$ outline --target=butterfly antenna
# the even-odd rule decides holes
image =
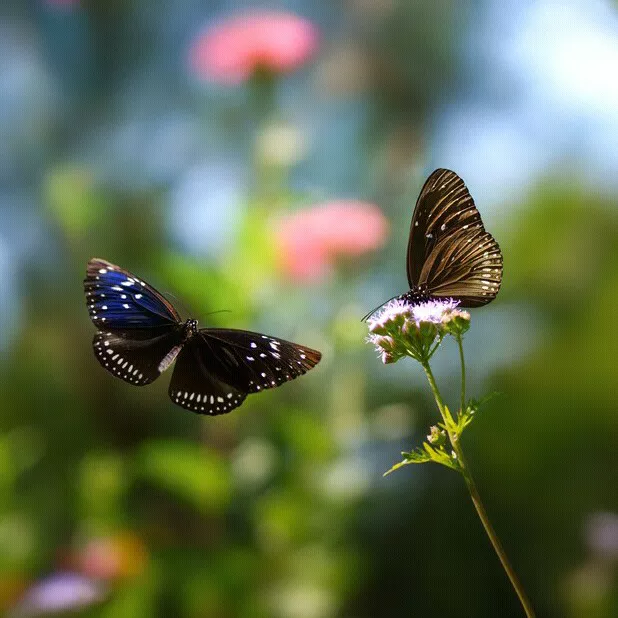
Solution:
[[[207,314],[203,314],[206,316],[224,312],[232,313],[232,310],[225,309],[223,310],[218,310],[206,313]]]
[[[180,306],[184,313],[190,316],[192,315],[196,315],[196,312],[192,311],[189,307],[187,307],[183,301],[173,294],[171,292],[165,291],[165,296],[168,297],[168,296],[172,298],[176,301],[176,305]]]
[[[397,298],[400,295],[396,295],[391,298],[386,301],[385,301],[378,306],[373,309],[362,318],[361,317],[361,322],[364,322],[375,313],[383,306],[387,303]]]

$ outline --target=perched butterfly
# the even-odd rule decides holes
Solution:
[[[248,394],[276,387],[305,373],[321,360],[321,352],[263,334],[240,330],[212,328],[198,329],[198,321],[190,318],[184,323],[174,307],[155,289],[131,273],[102,259],[93,258],[88,263],[84,286],[90,318],[99,330],[93,338],[94,352],[101,365],[111,373],[129,383],[140,386],[151,383],[176,360],[169,388],[169,395],[173,402],[194,412],[214,415],[226,413],[242,404]]]
[[[452,298],[458,300],[463,307],[475,307],[485,305],[495,298],[501,285],[503,266],[502,254],[496,240],[484,229],[479,213],[469,192],[462,179],[454,172],[444,169],[437,169],[427,178],[416,203],[411,225],[407,253],[407,273],[410,290],[404,294],[395,298],[415,304],[438,298]],[[364,317],[372,316],[374,310]]]

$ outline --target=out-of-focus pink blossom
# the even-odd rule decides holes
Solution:
[[[199,77],[230,84],[241,83],[249,78],[259,67],[275,73],[289,72],[299,67],[317,51],[319,37],[317,29],[311,22],[292,13],[267,11],[263,12],[242,14],[228,19],[213,26],[197,39],[190,52],[190,65]]]
[[[132,533],[127,532],[110,537],[102,537],[89,540],[75,555],[73,560],[75,568],[90,578],[107,580],[131,577],[139,574],[143,571],[147,558],[147,551],[141,539]]]
[[[356,201],[335,201],[296,212],[279,220],[276,226],[276,235],[279,263],[281,270],[293,279],[298,281],[317,280],[328,274],[338,257],[357,257],[382,247],[388,233],[388,222],[378,207],[373,204]]]

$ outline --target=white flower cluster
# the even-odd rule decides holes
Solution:
[[[414,305],[399,299],[393,300],[384,305],[380,311],[368,319],[369,334],[368,342],[375,345],[384,363],[392,363],[407,355],[421,362],[428,361],[442,339],[447,333],[458,337],[469,328],[470,313],[458,309],[459,301],[449,299],[435,299]]]

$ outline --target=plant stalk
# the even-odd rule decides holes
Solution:
[[[458,335],[456,338],[458,344],[460,360],[461,368],[461,393],[460,414],[464,414],[466,403],[466,373],[462,340],[462,336]]]
[[[535,618],[535,613],[521,583],[511,565],[486,512],[475,484],[467,465],[457,434],[448,429],[450,425],[447,421],[447,412],[429,364],[426,360],[422,364],[444,423],[447,429],[451,445],[459,463],[460,469],[465,481],[473,503],[487,535],[519,599],[527,618]],[[463,366],[463,351],[460,338],[458,338],[460,349],[460,356],[462,363],[462,411],[464,401],[463,396],[465,384],[465,370]]]

